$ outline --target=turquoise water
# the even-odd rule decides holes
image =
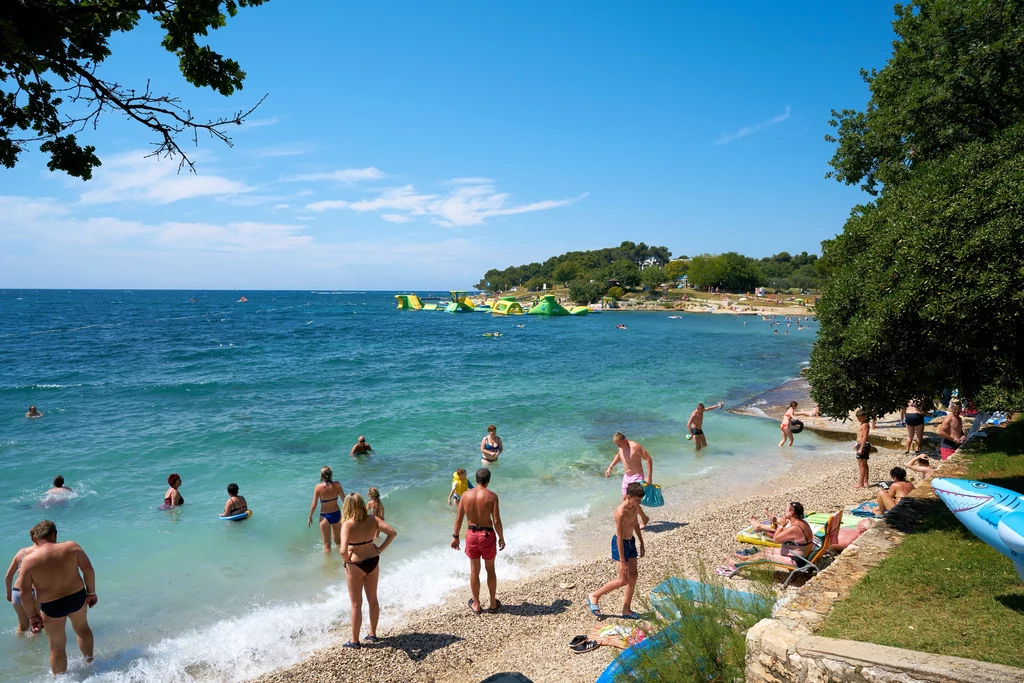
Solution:
[[[683,483],[716,471],[750,472],[779,462],[776,425],[715,411],[704,420],[712,448],[699,459],[681,437],[696,401],[735,403],[795,375],[809,354],[815,328],[778,336],[759,318],[691,314],[674,321],[664,313],[608,313],[580,318],[493,317],[482,313],[396,312],[392,294],[376,292],[246,292],[248,303],[237,303],[240,292],[0,291],[0,562],[28,543],[27,530],[42,517],[56,520],[61,538],[80,541],[96,565],[99,605],[89,613],[97,641],[97,662],[85,667],[71,648],[71,679],[97,682],[240,680],[299,659],[304,653],[333,640],[329,630],[348,620],[348,604],[341,562],[321,554],[318,530],[305,524],[320,466],[330,464],[347,492],[377,485],[399,537],[382,560],[383,619],[398,619],[405,610],[438,602],[447,591],[467,585],[465,556],[448,549],[453,512],[445,503],[453,470],[479,467],[478,445],[489,422],[497,425],[506,448],[491,485],[501,496],[508,548],[500,560],[501,577],[516,577],[568,560],[567,539],[574,523],[618,499],[619,481],[601,476],[614,451],[609,438],[617,429],[645,444],[655,458],[655,480],[664,485]],[[13,610],[0,611],[0,680],[47,680],[45,639],[15,638]],[[238,482],[255,515],[242,525],[217,521],[231,481]],[[181,474],[186,506],[173,512],[158,510],[170,472]],[[77,494],[63,506],[39,502],[57,473]],[[347,454],[360,433],[375,447],[375,455],[357,460]],[[31,403],[45,416],[31,421],[22,416]],[[807,434],[799,445],[812,449],[820,442]],[[482,338],[481,333],[500,329],[501,338]]]

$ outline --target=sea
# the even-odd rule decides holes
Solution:
[[[455,469],[480,467],[479,446],[489,424],[495,424],[506,448],[492,471],[492,487],[501,497],[507,547],[497,562],[502,582],[572,561],[572,530],[597,515],[603,520],[620,498],[620,475],[602,476],[615,451],[610,438],[617,430],[644,444],[655,460],[655,483],[685,491],[716,475],[737,482],[786,473],[796,462],[777,448],[778,424],[717,410],[705,415],[708,449],[696,455],[684,427],[697,402],[735,404],[796,376],[808,358],[817,326],[812,320],[774,325],[754,316],[609,311],[582,317],[540,317],[397,310],[393,291],[127,291],[1,290],[0,295],[0,563],[29,543],[28,529],[44,517],[56,523],[60,540],[79,541],[95,566],[99,604],[88,613],[96,641],[96,661],[86,666],[70,638],[68,680],[98,683],[241,681],[299,660],[317,648],[337,642],[350,609],[338,552],[324,556],[317,527],[307,528],[307,515],[321,466],[330,465],[347,493],[377,487],[398,537],[381,561],[382,626],[398,623],[410,610],[440,603],[450,591],[467,591],[468,561],[449,547],[454,510],[445,503]],[[46,638],[16,636],[14,610],[0,608],[0,681],[47,681]],[[242,524],[218,520],[233,481],[255,514]],[[160,509],[169,473],[179,473],[186,505],[172,511]],[[840,447],[805,432],[793,450],[808,453]],[[58,474],[75,493],[57,501],[44,495]],[[366,435],[374,454],[356,458],[348,454],[359,435]],[[27,406],[36,405],[44,417],[26,420]]]

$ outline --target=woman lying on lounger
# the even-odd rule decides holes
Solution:
[[[765,548],[762,559],[789,565],[797,566],[799,562],[792,557],[796,555],[807,558],[813,547],[814,532],[804,519],[804,506],[798,502],[791,502],[787,507],[782,525],[774,530],[773,541],[781,544],[781,548]],[[727,557],[724,562],[726,566],[734,567],[737,560]],[[771,530],[770,526],[758,524],[761,530]]]

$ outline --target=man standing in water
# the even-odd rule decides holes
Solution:
[[[357,442],[352,448],[350,452],[350,456],[355,456],[370,453],[374,450],[372,448],[366,441],[365,436],[359,435]]]
[[[54,674],[64,673],[67,669],[66,638],[66,623],[69,617],[80,649],[88,664],[93,659],[93,635],[87,621],[87,609],[96,605],[98,600],[95,590],[95,573],[89,558],[78,544],[72,541],[57,543],[57,530],[53,521],[43,520],[32,528],[31,533],[37,545],[36,550],[24,558],[17,584],[22,597],[22,603],[29,619],[31,631],[37,633],[45,628],[50,648],[50,666]]]
[[[505,550],[505,545],[497,495],[488,489],[491,473],[486,467],[477,470],[475,477],[477,486],[464,492],[459,502],[451,547],[456,550],[460,549],[460,532],[464,516],[468,518],[465,553],[471,561],[470,584],[472,596],[468,603],[470,608],[476,615],[483,611],[479,600],[480,588],[480,559],[484,560],[490,597],[488,612],[493,614],[502,606],[496,598],[496,575],[494,565],[497,550]]]
[[[631,603],[638,577],[637,560],[645,555],[644,541],[640,529],[636,524],[640,503],[644,495],[643,487],[635,482],[628,485],[625,498],[614,510],[615,533],[611,541],[611,559],[617,563],[618,576],[588,596],[589,608],[592,614],[599,618],[603,617],[598,603],[602,596],[620,588],[625,588],[622,616],[626,618],[637,619],[641,616],[632,610]]]
[[[621,487],[623,499],[627,499],[627,488],[630,483],[639,483],[644,481],[649,485],[653,484],[653,463],[650,456],[643,446],[634,441],[627,440],[621,432],[616,432],[613,438],[613,442],[619,449],[615,457],[604,473],[607,479],[610,475],[615,465],[621,461],[623,465],[624,473]],[[644,528],[650,519],[638,504],[637,513],[641,520],[640,528]],[[645,481],[643,468],[643,462],[647,462],[648,474]]]
[[[707,442],[704,434],[702,430],[703,416],[706,411],[718,409],[724,406],[723,401],[706,409],[703,403],[699,403],[691,415],[687,424],[687,428],[695,444],[695,450],[698,451],[707,446]]]

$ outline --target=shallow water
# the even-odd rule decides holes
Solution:
[[[445,502],[454,469],[479,467],[479,443],[489,422],[497,425],[507,449],[494,469],[492,488],[501,495],[508,548],[500,557],[500,576],[511,579],[568,560],[572,524],[598,509],[604,515],[619,496],[619,479],[601,476],[614,451],[609,438],[617,429],[642,442],[655,457],[655,480],[665,486],[723,473],[745,481],[785,471],[792,461],[778,456],[776,424],[713,411],[704,420],[711,448],[699,458],[682,436],[696,401],[735,403],[796,375],[809,354],[815,327],[778,336],[759,318],[691,314],[674,321],[662,313],[608,313],[580,318],[493,317],[482,313],[396,312],[390,293],[245,292],[249,303],[237,303],[239,292],[0,291],[0,562],[27,543],[27,529],[44,516],[57,522],[61,538],[80,541],[97,567],[99,604],[89,615],[97,638],[97,662],[87,668],[71,653],[73,681],[237,681],[300,659],[303,653],[334,640],[329,630],[348,620],[343,568],[336,554],[323,557],[318,532],[305,524],[320,466],[330,464],[347,491],[377,486],[400,537],[382,559],[383,619],[398,619],[405,610],[439,602],[447,591],[466,586],[465,556],[447,549],[453,514]],[[47,680],[45,639],[14,638],[14,611],[0,609],[0,680]],[[217,521],[228,482],[237,481],[255,515],[241,525]],[[158,510],[169,472],[181,474],[186,506],[171,512]],[[64,504],[44,506],[39,502],[55,474],[62,474],[77,494]],[[356,460],[347,454],[360,433],[374,446],[375,455]],[[806,433],[798,444],[804,449],[831,447]],[[23,418],[29,403],[45,412],[41,420]],[[500,329],[501,338],[482,338],[481,333]]]

